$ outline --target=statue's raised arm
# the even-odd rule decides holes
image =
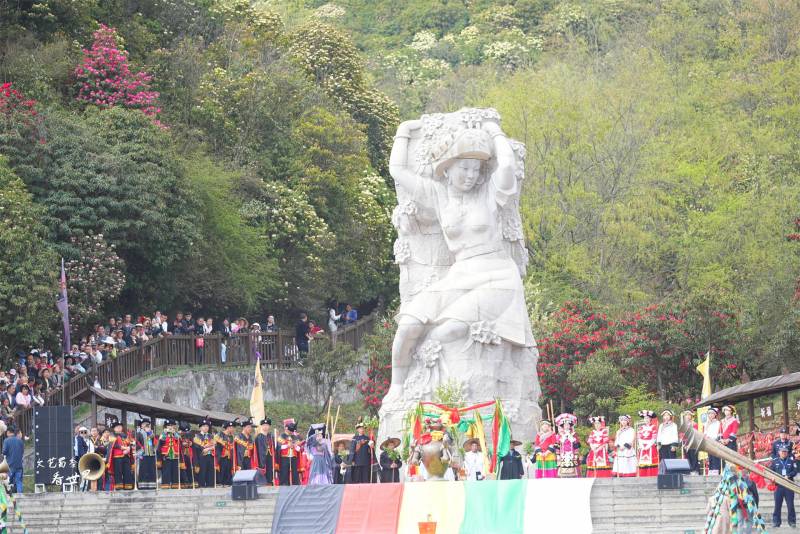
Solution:
[[[394,431],[391,413],[403,411],[418,401],[431,398],[436,385],[451,379],[462,383],[471,399],[478,401],[507,396],[512,423],[520,408],[530,411],[523,419],[538,420],[536,365],[537,355],[525,304],[522,280],[527,259],[519,216],[519,194],[523,175],[524,146],[507,138],[500,126],[499,115],[492,109],[466,109],[450,114],[425,115],[419,120],[403,122],[397,132],[389,166],[397,187],[398,206],[392,219],[399,233],[394,256],[400,267],[401,306],[397,315],[398,329],[392,349],[392,384],[380,410],[388,431]]]

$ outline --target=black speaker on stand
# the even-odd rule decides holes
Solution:
[[[683,489],[683,474],[690,474],[690,465],[688,460],[684,459],[662,459],[659,465],[659,473],[657,476],[657,485],[658,489]]]
[[[249,470],[241,470],[235,473],[232,482],[232,500],[254,500],[258,498],[257,490],[258,485],[265,485],[265,479],[259,470],[255,469]]]

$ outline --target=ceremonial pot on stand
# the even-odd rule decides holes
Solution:
[[[449,466],[451,457],[448,449],[442,440],[434,440],[419,446],[421,459],[421,463],[424,465],[428,476],[427,480],[444,480],[444,475]]]

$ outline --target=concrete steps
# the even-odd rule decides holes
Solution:
[[[269,534],[277,497],[277,488],[260,488],[258,501],[233,501],[230,497],[230,488],[215,490],[172,490],[153,492],[84,493],[24,495],[18,501],[30,533],[121,534],[229,533],[238,534]],[[600,479],[595,482],[591,495],[592,516],[595,534],[625,533],[701,534],[705,519],[706,503],[718,484],[718,477],[693,477],[686,477],[684,490],[657,490],[655,478],[629,479]],[[786,524],[780,529],[771,529],[773,494],[764,489],[760,496],[760,510],[772,534],[798,533]],[[15,534],[23,531],[13,520],[10,531]],[[795,504],[800,511],[800,497]]]

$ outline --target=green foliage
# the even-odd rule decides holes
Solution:
[[[351,387],[355,385],[346,379],[346,375],[361,362],[360,355],[347,343],[333,343],[327,338],[318,338],[311,341],[309,354],[299,372],[308,377],[315,387],[315,395],[318,402],[323,408],[327,407],[328,399],[332,398],[336,387]],[[319,417],[323,413],[322,408],[317,415]]]
[[[40,222],[40,210],[33,202],[23,183],[9,168],[5,159],[0,156],[0,249],[4,252],[0,256],[0,353],[6,366],[13,351],[27,348],[45,338],[50,338],[57,314],[55,306],[57,291],[57,280],[58,258],[46,240],[46,229]]]
[[[624,389],[626,382],[620,368],[615,365],[614,359],[603,351],[599,351],[587,360],[583,365],[575,367],[569,372],[568,379],[577,391],[573,404],[576,413],[587,416],[598,415],[605,415],[608,419],[616,410],[618,401]]]
[[[676,414],[680,414],[680,406],[673,404],[669,404],[657,398],[652,392],[648,391],[647,385],[639,385],[624,387],[624,392],[616,406],[616,415],[626,414],[631,416],[634,422],[637,419],[639,410],[651,410],[655,411],[657,415],[664,409],[670,408]],[[676,415],[676,420],[680,416]]]

